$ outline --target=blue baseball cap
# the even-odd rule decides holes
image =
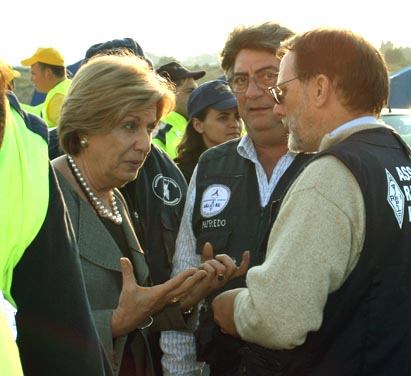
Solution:
[[[100,43],[95,44],[88,49],[84,58],[83,63],[92,57],[98,54],[111,54],[121,50],[127,50],[135,55],[140,57],[147,61],[147,62],[153,69],[153,63],[149,57],[145,53],[140,45],[134,39],[130,38],[124,38],[122,39],[115,39]]]
[[[189,121],[196,115],[203,110],[207,108],[210,108],[218,110],[225,110],[237,107],[237,101],[236,97],[230,88],[227,82],[220,80],[213,80],[204,83],[197,87],[190,95],[187,102],[187,110]]]

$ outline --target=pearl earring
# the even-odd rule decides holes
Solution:
[[[86,137],[82,137],[80,140],[80,144],[82,148],[86,148],[88,145],[88,141]]]

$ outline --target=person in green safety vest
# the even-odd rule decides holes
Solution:
[[[39,47],[33,56],[21,61],[22,66],[30,66],[31,78],[38,92],[43,93],[47,93],[44,103],[36,106],[23,105],[24,109],[41,117],[46,121],[47,125],[51,128],[56,126],[60,117],[61,108],[70,86],[71,80],[66,77],[67,73],[63,57],[58,51],[53,48],[47,48]]]
[[[7,90],[9,67],[0,61],[0,181],[4,184],[0,185],[0,284],[0,364],[1,374],[10,376],[31,375],[112,375],[100,345],[87,298],[79,262],[77,247],[72,234],[72,229],[55,175],[48,158],[47,129],[45,121],[22,110],[16,96]]]
[[[0,201],[0,219],[2,222],[0,233],[1,238],[0,242],[2,251],[0,254],[0,362],[3,373],[9,375],[23,375],[18,349],[15,340],[15,318],[14,320],[15,309],[4,294],[4,290],[9,289],[11,278],[11,269],[9,266],[14,263],[14,259],[17,259],[20,251],[12,242],[8,241],[9,237],[3,236],[7,226],[3,221],[3,215],[6,215],[5,206],[9,204],[9,199]],[[3,182],[4,175],[4,148],[1,147],[5,143],[8,148],[7,139],[4,143],[5,132],[11,130],[10,126],[6,126],[7,113],[10,112],[6,98],[6,91],[9,87],[10,80],[12,77],[12,69],[0,60],[0,158],[0,177]],[[10,242],[10,247],[3,247]],[[15,234],[18,226],[14,226],[17,228],[12,232]],[[17,252],[12,252],[15,248]],[[17,154],[14,158],[18,158]]]
[[[169,80],[175,85],[176,101],[176,105],[174,109],[171,113],[161,120],[153,137],[153,143],[160,147],[173,159],[177,157],[177,146],[181,141],[187,125],[187,109],[186,109],[188,98],[193,90],[198,87],[197,80],[205,76],[206,71],[191,71],[180,64],[176,62],[170,62],[158,68],[156,71],[159,75]]]

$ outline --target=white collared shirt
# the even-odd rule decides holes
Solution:
[[[334,136],[339,133],[347,129],[364,124],[379,124],[376,118],[372,116],[362,116],[364,117],[357,118],[350,121],[338,127],[331,132],[330,131],[330,136]]]

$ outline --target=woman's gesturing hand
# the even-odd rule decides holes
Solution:
[[[121,258],[121,264],[123,279],[121,292],[117,308],[113,311],[112,320],[112,334],[114,338],[128,333],[134,330],[140,326],[144,326],[145,322],[149,320],[150,316],[160,311],[176,297],[183,296],[189,290],[206,276],[206,272],[192,268],[186,270],[164,283],[150,287],[143,287],[137,284],[134,274],[132,264],[128,258]]]

